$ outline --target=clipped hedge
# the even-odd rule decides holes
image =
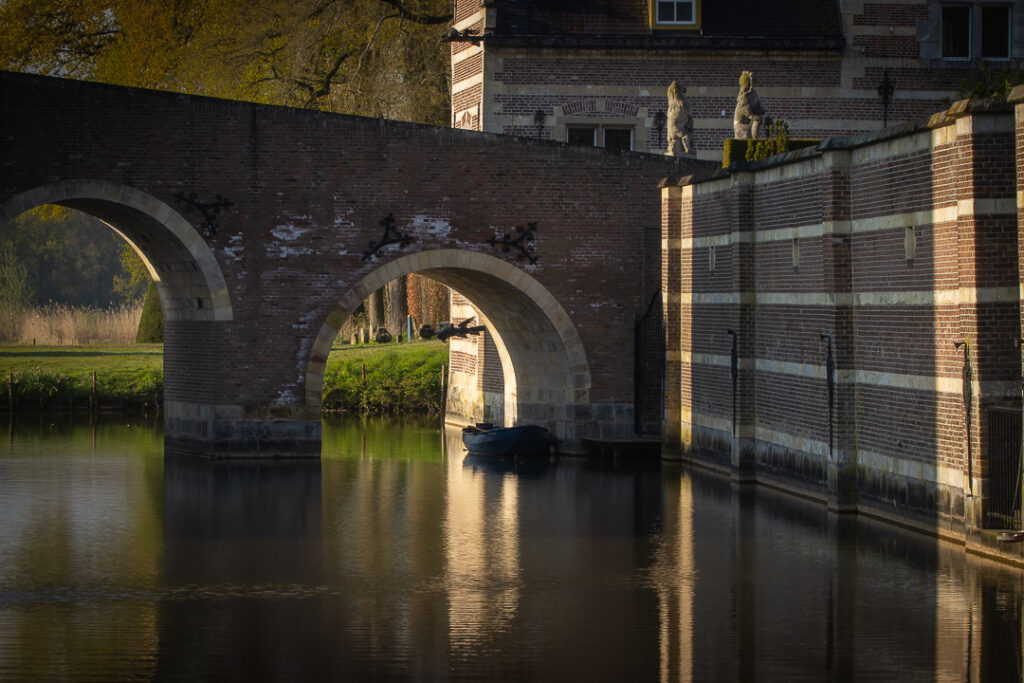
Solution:
[[[162,308],[155,283],[151,279],[145,298],[136,338],[136,343],[163,343],[163,325]]]
[[[756,143],[756,140],[746,139],[728,138],[724,141],[722,167],[727,168],[736,162],[745,162],[748,144]],[[819,139],[807,139],[789,138],[789,151],[815,146],[822,141]]]

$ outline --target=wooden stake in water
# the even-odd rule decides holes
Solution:
[[[9,376],[8,395],[8,406],[9,410],[13,411],[14,407],[14,374],[10,372]]]
[[[366,370],[365,364],[361,364],[361,372],[362,382],[364,389],[365,389],[367,385]]]
[[[96,372],[92,370],[91,375],[91,387],[90,406],[90,410],[95,411],[97,404],[97,379]]]

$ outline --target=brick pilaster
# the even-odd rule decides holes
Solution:
[[[828,334],[831,342],[833,397],[826,433],[830,442],[827,469],[827,496],[830,507],[839,511],[855,511],[858,498],[857,463],[857,419],[856,386],[852,371],[856,368],[852,270],[851,199],[851,160],[849,151],[833,151],[825,153],[824,160],[826,168],[823,180],[823,233],[822,237],[823,273],[822,291],[832,297],[833,304],[828,315]],[[828,347],[824,344],[822,365],[826,368],[826,390],[830,380],[828,376]]]
[[[737,414],[731,455],[732,477],[742,481],[755,479],[757,449],[756,444],[756,333],[755,284],[754,195],[753,174],[744,172],[733,174],[733,186],[730,191],[730,209],[734,236],[731,292],[734,303],[730,307],[730,318],[738,339],[739,367],[736,390]]]
[[[965,342],[971,369],[971,390],[960,395],[970,399],[970,428],[965,441],[965,475],[966,523],[968,530],[985,527],[984,512],[989,493],[990,470],[987,449],[987,409],[998,404],[1019,404],[1020,357],[1014,345],[1020,334],[1019,280],[1014,125],[1006,111],[977,106],[973,101],[956,102],[949,112],[956,117],[956,148],[957,245],[959,292],[959,342]],[[961,346],[956,359],[962,364],[965,350]]]
[[[662,300],[665,329],[666,366],[665,371],[665,409],[663,435],[663,446],[669,455],[676,453],[681,445],[681,376],[682,362],[680,358],[680,308],[678,300],[681,284],[680,238],[684,212],[688,223],[692,221],[692,187],[681,188],[666,181],[661,184],[662,217],[661,234],[661,282]],[[686,207],[684,211],[684,194]]]

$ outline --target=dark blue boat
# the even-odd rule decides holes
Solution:
[[[477,423],[477,425],[464,427],[462,433],[463,442],[471,454],[482,455],[505,456],[513,455],[526,457],[531,456],[547,456],[551,450],[552,441],[547,429],[537,425],[523,425],[507,428],[499,428],[487,423]]]

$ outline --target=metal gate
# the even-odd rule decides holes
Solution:
[[[985,510],[985,528],[1021,529],[1021,458],[1022,418],[1020,409],[990,408],[987,411],[988,433],[987,444],[989,496]]]
[[[652,299],[645,313],[635,315],[634,402],[634,430],[636,435],[660,435],[663,412],[664,376],[665,370],[665,326],[663,317],[661,291],[659,291]]]

